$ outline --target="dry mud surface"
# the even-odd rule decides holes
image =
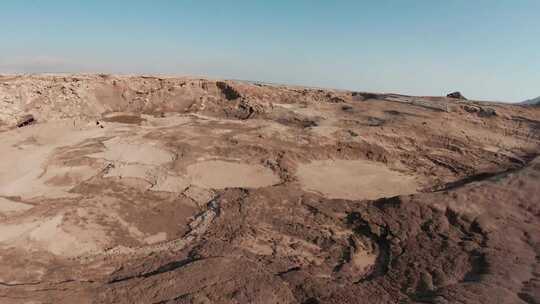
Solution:
[[[429,97],[363,93],[201,79],[95,75],[40,75],[32,76],[0,76],[0,303],[469,303],[540,303],[540,108]],[[29,114],[34,122],[20,124]]]

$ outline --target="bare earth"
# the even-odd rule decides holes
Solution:
[[[438,97],[415,97],[390,94],[377,94],[189,78],[95,75],[39,75],[31,76],[0,76],[0,303],[494,303],[540,303],[540,107],[468,101]],[[23,117],[30,114],[36,121],[17,129]]]

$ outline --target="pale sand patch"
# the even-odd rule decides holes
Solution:
[[[109,239],[98,229],[92,229],[91,233],[86,229],[80,227],[64,227],[63,215],[60,214],[53,217],[15,224],[0,224],[0,242],[16,247],[27,248],[40,248],[48,251],[56,255],[67,256],[77,256],[86,253],[102,250],[105,242]],[[69,232],[63,229],[69,228]]]
[[[95,153],[87,156],[96,158],[100,158],[112,161],[128,163],[137,163],[151,165],[161,165],[172,161],[173,157],[171,153],[154,145],[146,143],[127,143],[122,141],[121,139],[117,138],[104,142],[106,149],[104,152]]]
[[[120,177],[122,183],[129,185],[133,184],[133,178],[137,179],[141,179],[149,183],[144,188],[150,187],[149,189],[153,191],[158,191],[178,193],[183,192],[189,185],[189,181],[185,178],[179,176],[173,175],[169,172],[158,167],[154,166],[138,164],[126,164],[118,163],[105,174],[105,177]]]
[[[171,192],[175,193],[179,193],[183,192],[187,188],[188,188],[190,184],[188,180],[182,177],[170,175],[160,175],[157,179],[157,183],[149,190],[156,191]]]
[[[365,160],[321,160],[299,165],[296,173],[302,188],[307,191],[319,193],[329,198],[356,199],[375,199],[383,197],[389,197],[404,194],[410,194],[416,192],[418,185],[413,176],[409,176],[389,169],[382,164]]]
[[[294,128],[278,123],[272,122],[262,122],[261,125],[262,125],[259,132],[264,135],[272,137],[275,136],[279,137],[280,136],[287,136],[292,137],[291,133],[294,131]]]
[[[50,192],[44,184],[48,178],[54,177],[54,169],[47,169],[49,159],[57,148],[72,145],[87,139],[104,136],[106,131],[102,129],[89,126],[75,127],[69,122],[63,121],[62,122],[46,123],[30,126],[5,132],[0,143],[0,150],[3,158],[0,164],[0,195],[11,196],[33,197],[42,195],[47,197],[65,195],[65,189],[50,188]],[[88,177],[84,172],[81,178]],[[58,172],[62,174],[66,172]]]
[[[36,221],[32,222],[25,222],[17,224],[0,224],[0,242],[8,242],[12,240],[21,238],[22,235],[31,231],[40,225],[40,221]]]
[[[136,225],[125,220],[115,211],[110,210],[108,216],[109,218],[113,219],[122,227],[128,232],[130,236],[138,240],[143,239],[147,236],[146,235],[145,233],[139,230],[139,229]]]
[[[108,177],[125,177],[138,178],[146,180],[150,182],[153,176],[152,171],[154,171],[154,167],[150,166],[143,165],[137,164],[123,164],[119,163],[112,168],[108,170],[108,172],[103,176]]]
[[[0,197],[0,213],[16,212],[25,211],[30,209],[34,207],[33,206],[29,204],[22,203],[13,201]]]
[[[215,196],[215,193],[211,190],[195,186],[196,185],[191,185],[182,193],[186,196],[195,202],[199,206],[203,206],[210,202]]]
[[[195,119],[190,115],[172,113],[168,113],[163,117],[156,117],[149,115],[142,115],[140,116],[146,120],[142,124],[143,127],[154,129],[152,128],[156,127],[170,127],[184,125],[190,123]]]
[[[342,130],[343,129],[338,127],[332,126],[317,126],[309,129],[309,131],[316,135],[323,137],[335,137],[335,133]]]
[[[187,175],[193,184],[204,188],[219,189],[230,187],[239,187],[254,188],[268,186],[276,184],[280,182],[280,178],[270,170],[260,165],[255,165],[217,160],[204,161],[193,164],[187,167]]]
[[[48,186],[57,187],[61,187],[67,190],[72,187],[92,177],[98,173],[98,170],[89,166],[74,166],[66,167],[52,166],[48,166],[46,171],[44,175],[40,178]]]
[[[320,109],[315,105],[310,106],[299,104],[284,104],[274,103],[274,106],[276,106],[284,108],[289,110],[297,114],[307,117],[323,117],[325,118],[330,114],[325,111]]]
[[[240,244],[240,247],[245,249],[257,255],[263,255],[267,256],[271,255],[274,251],[272,247],[272,243],[262,240],[254,238],[247,238],[243,240],[242,240]]]
[[[367,269],[375,264],[377,257],[377,255],[365,250],[357,250],[353,255],[351,259],[352,264],[356,267],[363,271],[366,271]]]
[[[122,184],[130,188],[138,189],[143,190],[149,190],[152,186],[152,184],[146,180],[138,178],[124,177],[120,178],[116,178],[115,182],[121,183]]]
[[[226,129],[215,129],[210,131],[214,134],[221,135],[227,134],[232,132],[234,130]]]
[[[89,240],[90,234],[80,231],[78,233],[72,234],[68,233],[62,229],[63,215],[58,215],[45,221],[29,233],[29,239],[41,244],[43,248],[56,255],[71,256],[75,256],[102,249],[94,240]]]
[[[127,112],[113,112],[111,113],[107,113],[102,115],[102,120],[107,123],[111,123],[130,124],[139,125],[146,120],[144,119],[146,118],[141,117],[141,115],[133,113]]]
[[[160,232],[158,233],[145,238],[144,241],[145,242],[150,245],[153,244],[160,243],[158,242],[163,242],[167,240],[167,233],[165,232]]]
[[[320,256],[321,248],[315,244],[306,241],[300,238],[281,234],[276,231],[265,229],[261,229],[256,236],[248,236],[244,238],[237,243],[239,247],[258,255],[274,255],[278,257],[293,257],[302,264],[314,264],[319,265],[325,260]]]
[[[36,197],[41,196],[49,198],[67,197],[72,196],[66,192],[79,183],[97,174],[97,170],[88,166],[66,167],[49,166],[44,170],[38,167],[34,170],[30,170],[27,174],[23,174],[18,176],[14,176],[12,180],[0,187],[0,194],[8,196]]]

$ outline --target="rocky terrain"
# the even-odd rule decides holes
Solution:
[[[540,303],[540,108],[465,100],[457,97],[419,97],[188,78],[98,75],[52,75],[10,76],[0,76],[0,303],[483,303]]]

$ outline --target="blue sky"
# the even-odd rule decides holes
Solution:
[[[222,1],[176,0],[132,1],[78,0],[4,0],[0,5],[0,72],[89,72],[199,75],[218,78],[241,79],[380,92],[395,92],[419,95],[441,95],[457,89],[470,98],[506,101],[519,101],[540,95],[540,0],[421,0],[395,1],[325,0]]]

